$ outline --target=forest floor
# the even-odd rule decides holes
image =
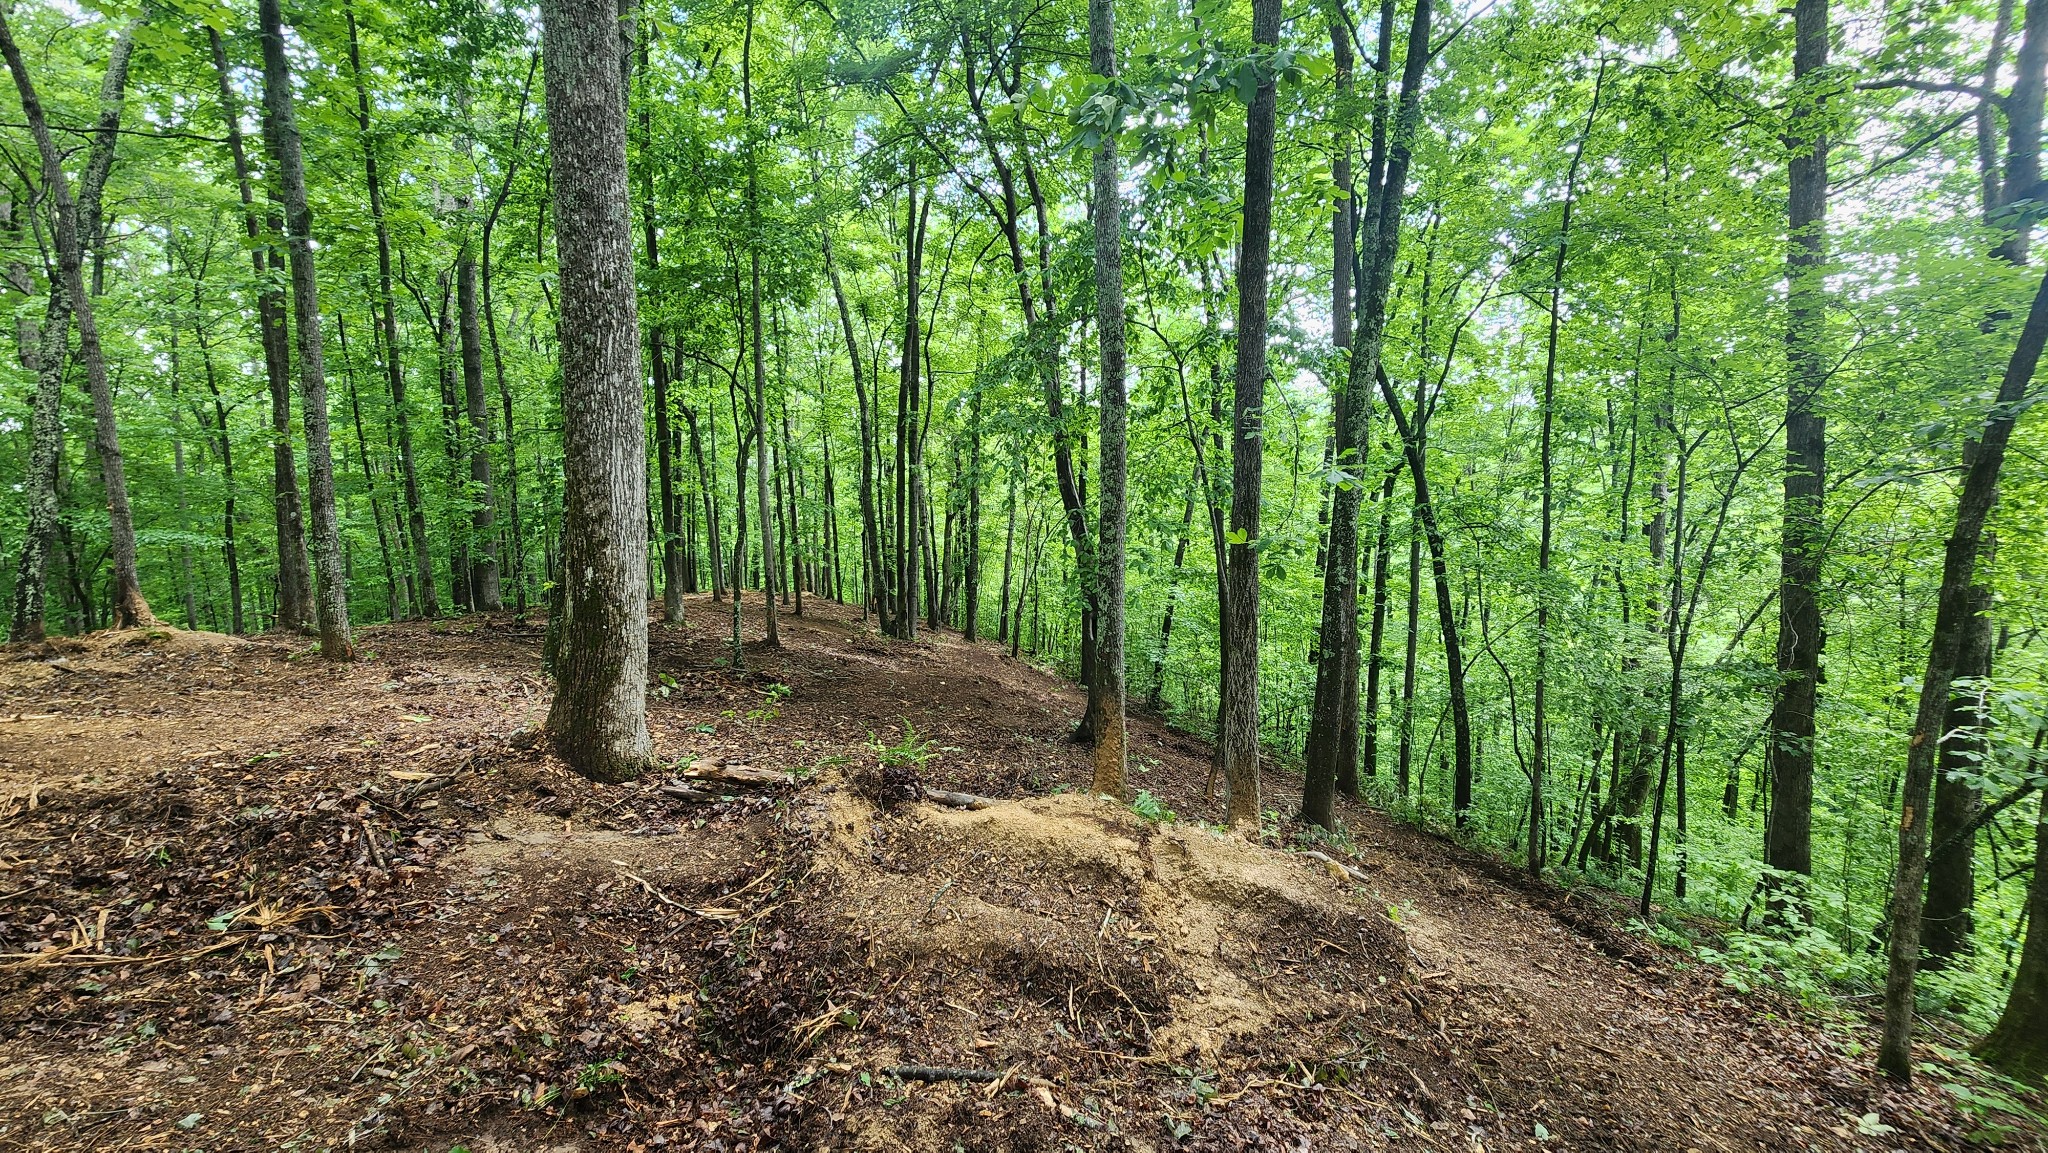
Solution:
[[[653,629],[651,731],[665,762],[789,772],[789,783],[681,783],[682,767],[618,787],[583,782],[533,739],[550,691],[538,671],[542,628],[505,616],[362,629],[363,661],[337,668],[285,643],[164,630],[100,634],[0,655],[0,1149],[400,1150],[884,1149],[1511,1149],[1734,1150],[2043,1147],[2039,1133],[1984,1134],[1943,1082],[1967,1078],[1938,1052],[1910,1092],[1875,1078],[1860,1025],[1818,1025],[1622,928],[1629,911],[1608,895],[1561,890],[1360,806],[1346,805],[1351,869],[1205,828],[1208,746],[1143,717],[1133,721],[1132,780],[1181,817],[1159,823],[1085,794],[1087,753],[1066,736],[1084,701],[1073,685],[953,634],[884,641],[846,608],[810,600],[769,651],[749,597],[745,673],[725,668],[728,609],[693,596],[684,626]],[[905,801],[920,783],[1005,800],[979,811]],[[1298,782],[1277,770],[1265,778],[1271,807],[1291,813]]]

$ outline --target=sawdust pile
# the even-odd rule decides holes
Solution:
[[[1090,1035],[1152,1060],[1211,1059],[1228,1044],[1284,1021],[1327,1015],[1352,998],[1373,996],[1405,971],[1408,950],[1401,932],[1363,891],[1305,860],[1199,825],[1151,822],[1106,799],[1070,793],[964,810],[924,806],[882,818],[849,791],[838,788],[824,797],[831,833],[819,861],[830,878],[847,934],[867,945],[870,965],[935,970],[972,1014],[1045,1014],[1052,1038]],[[959,1014],[963,1055],[1023,1060],[1026,1052],[988,1053],[1004,1041],[975,1033],[969,1013]],[[1020,1038],[1013,1026],[999,1032],[1042,1051],[1045,1037]],[[903,1053],[904,1061],[929,1062],[933,1053]]]

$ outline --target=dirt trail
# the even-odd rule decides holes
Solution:
[[[1563,893],[1360,807],[1346,808],[1363,885],[1277,845],[1257,846],[1201,828],[1208,747],[1142,718],[1132,726],[1133,778],[1181,816],[1163,825],[1072,791],[1087,780],[1086,752],[1066,738],[1083,702],[1076,688],[956,634],[886,642],[835,604],[783,619],[781,652],[759,646],[758,601],[747,602],[747,672],[726,669],[727,608],[694,597],[684,626],[655,628],[650,725],[661,757],[794,773],[792,785],[597,786],[567,773],[530,732],[546,705],[537,626],[501,618],[364,630],[368,660],[337,671],[276,645],[162,631],[105,635],[0,657],[0,1149],[548,1148],[1189,1149],[1289,1148],[1888,1149],[1961,1147],[1972,1124],[1937,1086],[1888,1090],[1844,1046],[1623,931],[1612,904]],[[924,783],[1006,800],[978,812],[899,803],[909,760]],[[905,1065],[1003,1078],[925,1082],[884,1072]],[[1272,808],[1292,811],[1294,781],[1272,772]]]

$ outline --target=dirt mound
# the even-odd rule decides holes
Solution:
[[[965,810],[925,806],[901,818],[871,820],[859,800],[842,788],[826,795],[831,850],[821,858],[836,882],[846,928],[894,962],[947,963],[989,996],[1001,996],[1004,982],[1040,990],[1064,981],[1077,1018],[1083,999],[1134,1027],[1147,1055],[1161,1059],[1213,1058],[1230,1040],[1255,1034],[1280,1017],[1315,1011],[1333,995],[1364,991],[1402,974],[1408,949],[1400,931],[1383,914],[1301,860],[1206,827],[1149,822],[1110,800],[1071,793]]]

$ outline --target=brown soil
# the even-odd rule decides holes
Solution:
[[[749,600],[747,673],[726,669],[727,607],[693,597],[685,626],[656,626],[650,727],[665,761],[710,758],[796,773],[795,787],[710,786],[709,800],[663,793],[667,772],[609,788],[574,777],[534,737],[547,702],[538,626],[500,617],[363,630],[361,662],[338,669],[283,644],[154,629],[0,653],[0,1149],[724,1149],[1883,1149],[1964,1147],[1975,1125],[1931,1077],[1906,1093],[1873,1078],[1856,1028],[1817,1029],[1628,932],[1612,903],[1558,890],[1358,806],[1345,809],[1364,886],[1307,857],[1206,828],[1207,746],[1142,718],[1133,723],[1133,778],[1181,816],[1160,824],[1079,792],[1089,766],[1066,734],[1083,701],[1076,688],[952,633],[907,644],[879,639],[845,608],[811,601],[768,652]],[[1006,800],[971,812],[894,801],[910,778]],[[1001,1080],[909,1081],[885,1071],[906,1065],[999,1075]],[[1271,772],[1272,808],[1291,810],[1293,781]]]

